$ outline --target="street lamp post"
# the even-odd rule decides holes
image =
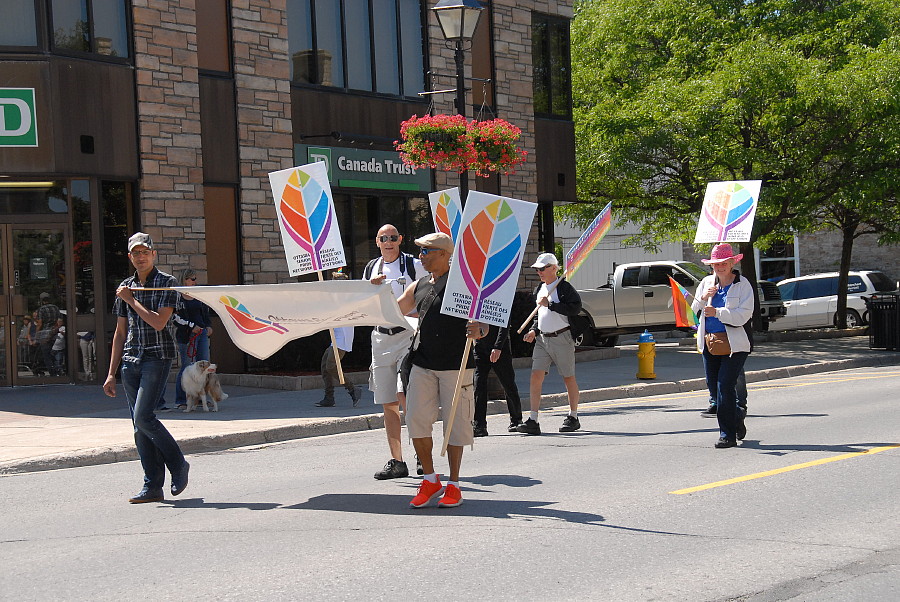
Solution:
[[[437,17],[443,34],[446,40],[454,44],[455,52],[454,56],[456,72],[456,108],[459,115],[466,117],[464,58],[464,42],[471,41],[477,27],[480,15],[483,7],[478,0],[441,0],[431,9]],[[468,192],[468,170],[463,170],[460,174],[460,180],[459,185],[461,202],[465,203]]]

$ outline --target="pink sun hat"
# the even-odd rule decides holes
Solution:
[[[710,259],[701,259],[701,262],[705,264],[711,264],[720,263],[732,259],[736,262],[739,262],[743,257],[742,253],[734,254],[732,247],[729,243],[721,243],[714,246],[711,252]]]

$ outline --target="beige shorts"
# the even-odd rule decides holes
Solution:
[[[370,367],[369,389],[374,393],[374,400],[376,404],[387,404],[397,402],[399,363],[407,352],[414,332],[410,330],[393,335],[389,335],[372,330],[372,363]]]
[[[443,423],[443,433],[446,438],[448,420],[459,372],[455,370],[439,371],[427,370],[417,366],[413,366],[410,377],[406,403],[406,423],[410,438],[427,438],[433,436],[433,424],[440,418]],[[474,415],[474,369],[465,370],[462,387],[450,435],[449,445],[460,446],[471,445],[474,441],[472,422]]]
[[[551,365],[556,364],[559,374],[564,378],[575,375],[575,346],[570,332],[567,331],[555,337],[547,337],[541,334],[536,337],[532,360],[532,370],[548,373]]]

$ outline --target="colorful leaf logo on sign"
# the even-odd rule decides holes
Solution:
[[[260,334],[271,330],[279,334],[285,334],[287,329],[275,322],[254,316],[244,305],[235,298],[230,296],[222,296],[219,300],[225,307],[238,329],[247,334]]]
[[[737,226],[751,215],[754,205],[754,198],[749,190],[737,182],[730,182],[716,192],[712,200],[705,205],[705,215],[710,224],[718,231],[718,240],[722,241],[726,240],[727,233]]]
[[[446,193],[441,193],[436,204],[434,220],[437,231],[444,233],[449,235],[453,241],[456,241],[462,219],[461,211],[458,205],[450,195]]]
[[[462,276],[466,286],[473,298],[469,315],[470,319],[480,315],[483,301],[503,285],[516,270],[518,261],[523,245],[518,224],[512,209],[505,200],[499,199],[489,205],[473,219],[463,233],[459,247],[462,255],[460,267]]]
[[[302,248],[311,254],[313,270],[320,270],[322,262],[319,254],[326,241],[333,222],[333,217],[328,195],[315,179],[299,169],[292,172],[284,189],[279,205],[282,224],[290,237]]]

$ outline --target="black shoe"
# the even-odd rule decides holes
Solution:
[[[473,426],[473,437],[488,437],[488,431],[486,426]]]
[[[361,392],[359,387],[355,387],[350,391],[350,395],[352,402],[352,407],[358,407],[359,402],[361,398]]]
[[[722,437],[715,443],[714,447],[720,449],[734,447],[738,445],[734,439],[730,439]]]
[[[167,406],[163,406],[155,410],[156,413],[168,413],[173,411],[173,408]]]
[[[715,416],[717,413],[717,405],[713,403],[710,403],[708,408],[700,414],[704,416]]]
[[[149,489],[145,486],[138,494],[128,499],[128,501],[133,504],[157,502],[164,501],[163,489]]]
[[[424,470],[420,460],[419,459],[417,455],[416,457],[416,471],[417,475],[424,475]]]
[[[315,406],[320,407],[332,407],[336,404],[335,403],[334,399],[326,397],[322,400],[316,403],[315,402]]]
[[[181,468],[178,472],[173,472],[171,478],[171,492],[173,496],[177,496],[184,491],[188,484],[188,476],[190,465],[186,460]]]
[[[564,419],[563,425],[559,428],[559,432],[573,432],[581,429],[580,420],[579,422],[578,418],[570,415]]]
[[[521,423],[521,421],[518,422],[512,421],[508,427],[508,432],[513,433],[518,432],[518,426],[523,423]]]
[[[409,476],[408,468],[405,462],[401,462],[393,458],[389,460],[381,471],[375,473],[374,478],[380,480],[384,480],[397,478],[401,478]]]
[[[525,434],[534,435],[541,435],[541,431],[539,423],[533,419],[529,418],[523,423],[517,426],[517,432]]]
[[[743,422],[737,427],[736,434],[736,438],[739,440],[743,441],[746,435],[747,430],[745,425]]]

